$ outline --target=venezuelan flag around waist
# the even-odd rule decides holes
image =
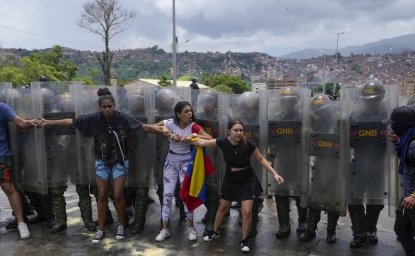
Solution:
[[[189,212],[192,212],[198,207],[206,201],[207,197],[206,193],[206,189],[205,178],[213,173],[214,169],[212,164],[209,158],[205,154],[205,149],[197,146],[193,149],[192,154],[191,160],[189,165],[180,190],[180,197],[186,206]]]

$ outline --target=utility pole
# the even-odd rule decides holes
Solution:
[[[336,68],[337,70],[338,62],[338,53],[339,55],[338,51],[339,37],[339,36],[345,34],[345,32],[337,32],[337,38],[336,55]],[[332,95],[335,96],[336,89],[337,85],[337,75],[336,73],[335,78],[334,84],[333,91]]]
[[[336,55],[336,66],[338,63],[338,50],[339,40],[339,36],[345,34],[345,32],[337,32],[337,40]]]
[[[172,8],[173,12],[172,16],[173,30],[173,38],[172,57],[172,73],[173,87],[176,87],[177,85],[177,65],[176,61],[177,47],[176,27],[175,10],[175,0],[172,0],[173,7]]]

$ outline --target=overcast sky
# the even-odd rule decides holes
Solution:
[[[218,52],[264,52],[274,56],[278,56],[311,47],[336,49],[337,32],[345,32],[339,39],[339,48],[367,43],[396,36],[415,33],[415,0],[233,0],[176,0],[176,32],[179,42],[179,51]],[[99,36],[87,32],[75,25],[81,14],[83,4],[88,1],[76,0],[2,0],[0,11],[0,47],[8,48],[42,49],[57,44],[81,50],[103,50],[103,44]],[[172,39],[172,0],[120,0],[123,7],[136,11],[136,15],[132,28],[114,37],[110,43],[110,49],[130,49],[151,47],[156,45],[170,52]]]

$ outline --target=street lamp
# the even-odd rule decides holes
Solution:
[[[337,38],[336,55],[336,68],[337,70],[338,60],[338,53],[339,55],[338,51],[339,37],[340,35],[344,35],[346,33],[344,32],[337,32]],[[335,90],[337,86],[337,73],[335,73],[335,78],[333,92],[332,96],[335,96],[335,91],[337,90]]]
[[[336,66],[338,63],[338,48],[339,40],[339,36],[345,34],[345,32],[337,32],[337,40],[336,55]]]

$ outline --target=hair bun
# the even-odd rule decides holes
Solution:
[[[97,93],[97,94],[99,97],[107,95],[112,95],[112,94],[109,89],[105,87],[106,88],[100,88]]]

